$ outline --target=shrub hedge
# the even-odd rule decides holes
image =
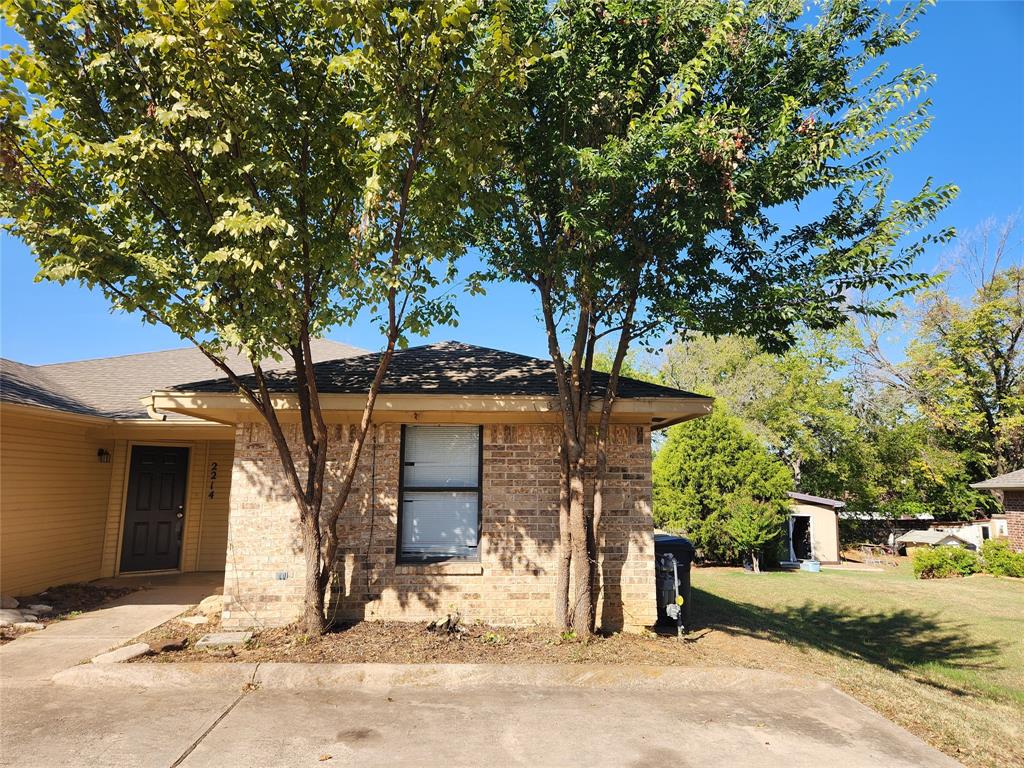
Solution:
[[[1005,539],[990,539],[983,542],[981,554],[984,571],[993,575],[1024,578],[1024,552],[1015,552],[1010,549],[1009,542]]]
[[[957,546],[940,546],[932,548],[920,548],[913,554],[913,569],[915,576],[920,579],[943,578],[967,576],[981,571],[981,562],[975,553]]]

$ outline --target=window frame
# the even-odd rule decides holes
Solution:
[[[448,562],[480,562],[480,541],[482,537],[483,485],[484,456],[483,443],[483,426],[468,424],[401,424],[397,502],[396,563],[400,565],[425,565]],[[402,541],[405,495],[406,490],[416,493],[476,493],[477,501],[477,544],[472,555],[443,554],[418,556],[404,554]],[[406,444],[406,426],[425,427],[444,426],[475,427],[478,434],[478,454],[477,485],[473,487],[456,487],[438,486],[405,488]]]

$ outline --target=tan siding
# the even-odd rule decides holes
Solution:
[[[829,563],[839,562],[839,547],[837,513],[832,509],[810,504],[795,503],[791,505],[791,513],[796,514],[810,516],[812,520],[812,540],[813,554],[819,561]]]
[[[182,551],[180,557],[180,567],[182,571],[196,571],[199,537],[202,521],[205,496],[203,486],[208,446],[206,441],[190,444],[187,475],[187,490],[185,506],[185,524],[183,534]]]
[[[117,573],[117,560],[122,527],[122,512],[127,474],[128,457],[129,453],[127,440],[117,439],[114,444],[111,475],[104,538],[102,576],[111,577]]]
[[[6,594],[27,594],[62,583],[93,579],[100,576],[104,531],[113,463],[99,463],[97,449],[114,450],[113,441],[89,437],[89,424],[56,421],[27,415],[4,412],[0,418],[0,589]]]
[[[198,553],[197,570],[204,571],[224,570],[228,535],[228,517],[234,443],[230,441],[217,441],[208,443],[208,457],[202,474],[204,499],[204,503]],[[216,463],[216,478],[212,483],[213,498],[210,498],[211,484],[211,470]]]

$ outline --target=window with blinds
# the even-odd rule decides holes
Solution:
[[[481,459],[482,428],[478,426],[439,426],[405,425],[402,432],[402,445],[399,529],[399,559],[407,561],[426,561],[477,557],[481,503],[482,468]]]

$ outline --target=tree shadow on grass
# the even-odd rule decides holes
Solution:
[[[803,605],[772,608],[732,601],[695,587],[693,593],[695,628],[707,627],[732,635],[781,641],[797,647],[817,649],[838,656],[857,659],[891,671],[909,673],[917,680],[953,693],[962,694],[969,693],[913,673],[924,664],[933,663],[964,670],[989,671],[1002,668],[997,661],[1000,645],[993,642],[980,642],[971,640],[968,626],[941,619],[937,614],[908,609],[889,611],[856,610],[807,602]]]

